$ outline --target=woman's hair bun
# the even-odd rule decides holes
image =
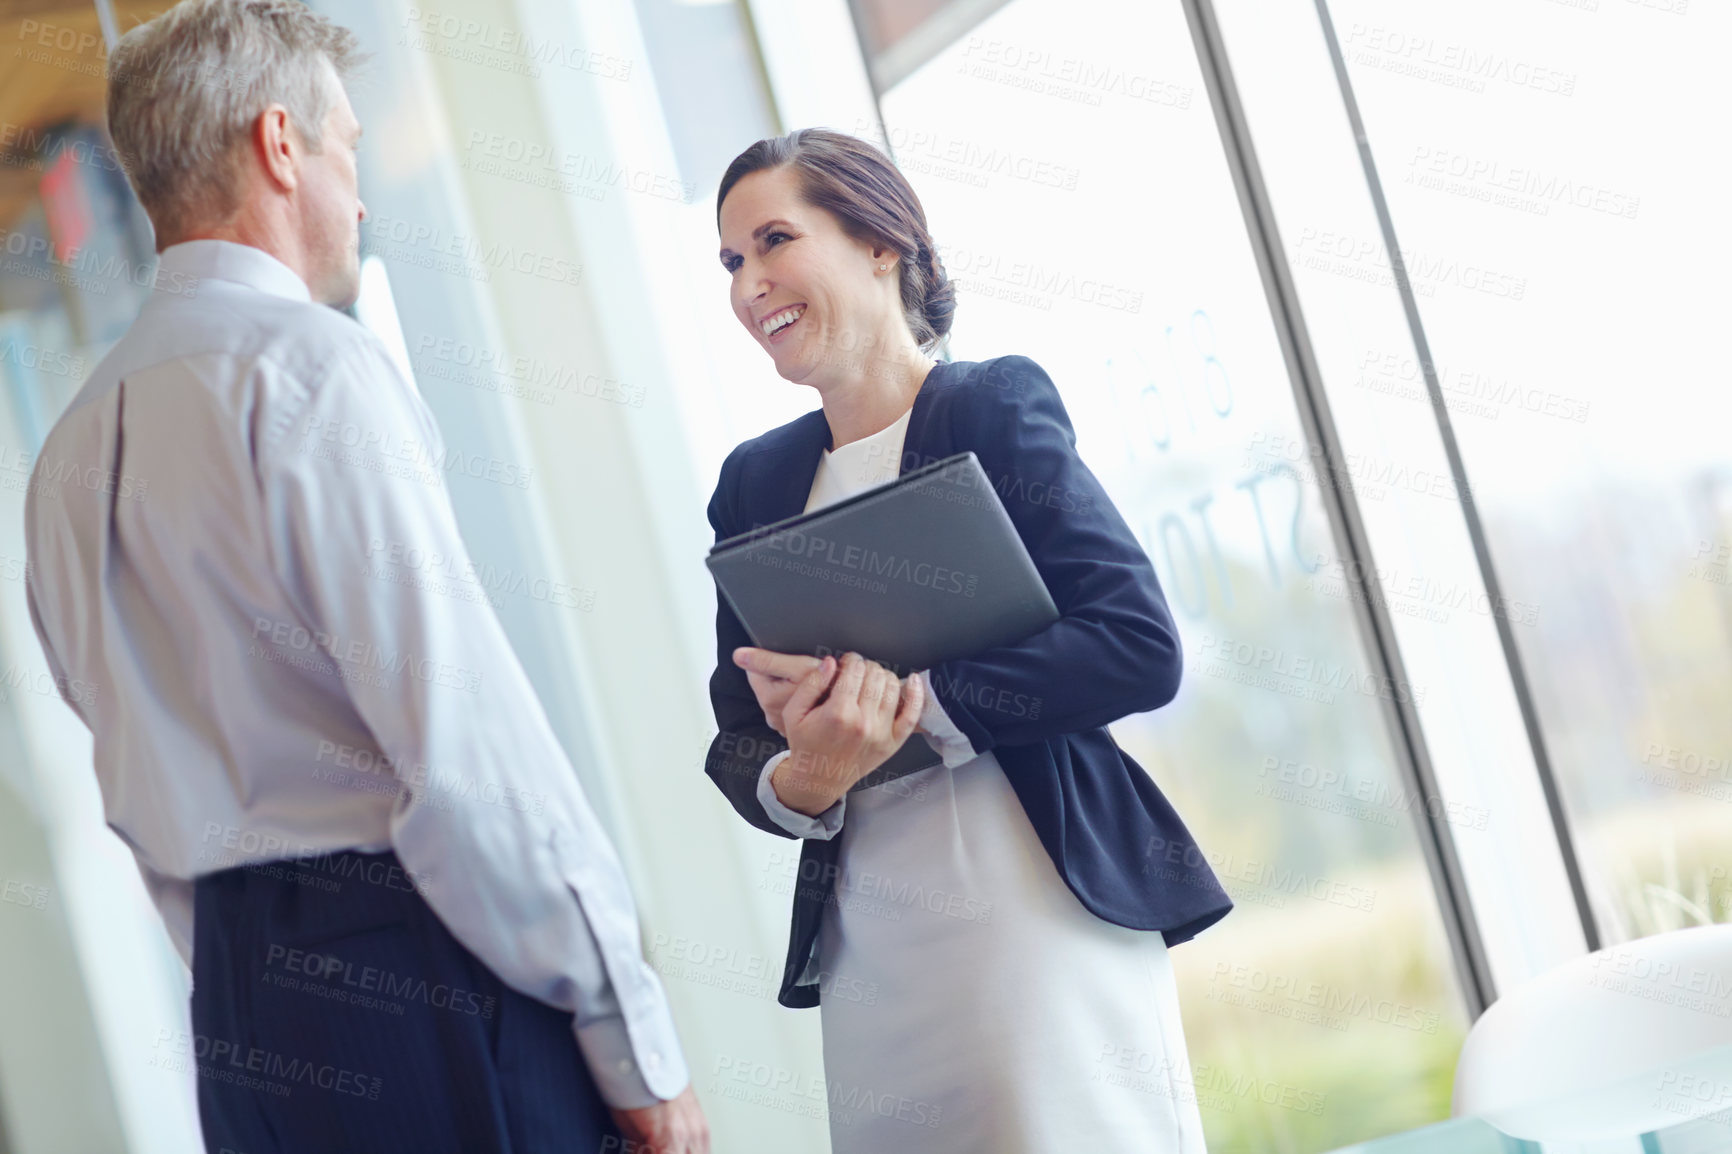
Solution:
[[[945,337],[952,327],[956,304],[955,284],[950,280],[935,252],[928,248],[930,258],[923,311],[926,321],[939,340]]]

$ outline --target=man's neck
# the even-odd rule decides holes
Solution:
[[[304,283],[308,283],[305,268],[305,253],[292,232],[272,221],[262,220],[255,214],[243,212],[231,220],[220,224],[195,227],[163,244],[162,248],[195,240],[218,240],[259,249],[274,258],[294,272]]]

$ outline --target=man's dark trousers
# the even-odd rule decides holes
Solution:
[[[192,1009],[193,1032],[184,1059],[196,1064],[199,1110],[208,1154],[616,1154],[627,1149],[583,1061],[573,1033],[573,1016],[510,989],[444,928],[393,853],[338,852],[326,856],[232,868],[196,880]]]

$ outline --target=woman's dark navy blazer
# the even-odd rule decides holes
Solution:
[[[1105,726],[1116,719],[1168,704],[1178,689],[1183,664],[1179,639],[1150,560],[1092,472],[1076,453],[1074,433],[1058,392],[1045,371],[1025,356],[1007,356],[984,362],[939,363],[929,372],[912,405],[899,472],[972,449],[985,469],[1062,615],[1059,621],[1024,641],[933,667],[929,677],[940,704],[979,754],[992,749],[1059,874],[1085,907],[1108,922],[1162,933],[1169,946],[1185,941],[1225,916],[1232,904],[1177,814],[1145,771],[1118,747]],[[802,512],[831,430],[820,409],[737,446],[724,462],[707,514],[719,540]],[[748,822],[775,835],[793,837],[769,816],[755,794],[762,766],[787,744],[769,725],[732,650],[752,643],[736,615],[718,593],[717,665],[709,686],[719,731],[708,752],[705,771]],[[794,1008],[818,1004],[822,982],[801,984],[836,879],[838,837],[805,840],[794,895],[790,944],[778,1001]]]

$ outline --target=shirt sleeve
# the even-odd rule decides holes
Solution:
[[[509,986],[574,1015],[575,1038],[604,1099],[615,1108],[638,1108],[678,1096],[690,1080],[664,990],[643,956],[635,904],[615,849],[597,819],[480,585],[456,523],[444,481],[445,447],[430,412],[375,338],[359,328],[353,345],[339,349],[317,381],[274,381],[282,410],[271,413],[257,460],[275,569],[402,785],[389,830],[393,848],[442,923]]]
[[[783,803],[776,794],[771,779],[774,769],[791,755],[791,750],[785,749],[769,758],[759,776],[756,793],[757,798],[771,818],[796,837],[829,840],[840,831],[846,803],[846,795],[816,816],[810,816],[795,810]]]
[[[924,704],[917,728],[928,736],[928,740],[948,768],[955,768],[973,759],[978,754],[969,739],[956,725],[945,710],[931,684],[930,671],[921,671],[918,675],[924,684],[925,692]]]
[[[26,568],[26,597],[28,613],[58,695],[73,711],[86,728],[94,732],[93,720],[86,710],[84,693],[72,691],[74,684],[58,654],[39,603],[33,568]],[[34,533],[36,488],[32,488],[26,499],[31,504],[27,512],[27,539],[34,542],[36,538]]]

